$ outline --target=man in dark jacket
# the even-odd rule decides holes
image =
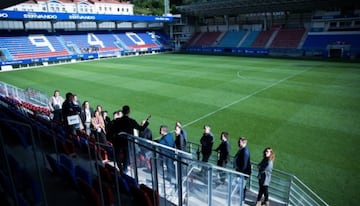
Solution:
[[[250,152],[247,146],[247,138],[245,137],[240,137],[238,142],[239,148],[238,152],[237,153],[234,158],[234,167],[236,171],[246,174],[250,176],[251,174],[251,167],[250,156]],[[244,183],[244,187],[243,200],[245,200],[246,188],[246,183]],[[245,180],[247,179],[246,177]]]
[[[74,97],[72,93],[70,92],[69,91],[66,95],[66,100],[63,102],[62,107],[62,115],[64,119],[64,123],[66,127],[68,132],[75,135],[77,129],[80,129],[80,117],[79,115],[81,111],[81,109],[78,105],[74,104]]]
[[[161,125],[159,131],[159,132],[162,137],[158,140],[159,144],[161,144],[171,148],[174,148],[175,144],[173,134],[168,132],[168,127],[165,125]],[[170,181],[171,181],[172,178],[175,178],[175,169],[173,155],[173,151],[167,149],[163,149],[162,152],[165,154],[169,155],[171,157],[165,157],[165,163],[167,170],[167,175],[166,179]]]
[[[117,119],[113,122],[112,129],[113,141],[115,152],[115,158],[119,167],[120,167],[122,171],[126,173],[128,168],[127,168],[129,164],[129,159],[128,142],[127,135],[120,135],[119,133],[123,132],[132,135],[134,135],[134,129],[141,131],[143,131],[149,124],[150,115],[147,119],[146,119],[144,124],[142,125],[138,124],[136,120],[132,119],[130,116],[130,108],[127,104],[121,108],[123,109],[122,110],[123,116]],[[124,156],[121,160],[120,156],[121,152]]]
[[[204,162],[208,162],[210,156],[211,156],[213,144],[214,138],[212,132],[211,134],[211,129],[209,125],[205,125],[204,127],[204,131],[203,135],[200,140],[201,145],[202,161]]]
[[[229,159],[230,151],[230,146],[228,142],[228,132],[223,131],[220,136],[221,141],[220,145],[214,150],[218,152],[218,156],[217,165],[218,166],[226,168],[227,163]],[[222,172],[221,171],[219,175],[220,177],[220,183],[225,183],[226,173]]]
[[[80,115],[80,118],[82,122],[85,132],[89,137],[91,133],[91,120],[94,115],[94,111],[90,106],[90,104],[87,100],[83,102]]]
[[[228,142],[228,132],[222,132],[220,138],[221,138],[221,142],[219,146],[214,150],[218,152],[218,158],[217,165],[221,167],[226,167],[226,165],[229,159],[230,147],[229,143]]]

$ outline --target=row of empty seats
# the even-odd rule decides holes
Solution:
[[[297,48],[305,32],[305,29],[280,29],[275,37],[272,42],[270,47],[273,48]]]
[[[195,41],[193,45],[202,46],[214,46],[216,43],[218,39],[222,33],[223,32],[206,32],[202,33],[199,33],[200,36],[201,34],[200,38],[199,38]]]
[[[75,164],[74,160],[69,156],[65,154],[61,154],[57,157],[50,154],[46,154],[46,158],[51,168],[53,174],[57,176],[61,177],[69,184],[69,188],[76,190],[92,205],[101,205],[100,191],[102,191],[104,199],[105,205],[113,205],[114,201],[112,188],[104,182],[100,181],[86,168],[80,165]],[[101,184],[101,190],[99,189]]]
[[[39,205],[43,205],[44,198],[42,195],[40,188],[39,183],[27,169],[21,165],[15,157],[11,154],[7,152],[7,158],[9,165],[9,169],[2,164],[1,163],[0,172],[0,187],[4,193],[11,198],[7,200],[3,200],[2,205],[5,205],[13,203],[14,206],[16,203],[21,206]],[[5,157],[0,156],[4,159]]]
[[[272,30],[269,30],[265,31],[261,31],[251,46],[251,47],[258,48],[265,48],[266,45],[272,35],[274,31]]]
[[[352,48],[360,49],[360,32],[354,33],[344,33],[342,34],[337,32],[333,34],[327,33],[309,33],[306,40],[303,45],[303,48],[310,49],[314,49],[325,48],[330,44],[346,44],[351,45]]]
[[[297,29],[273,29],[265,31],[244,31],[246,30],[223,32],[225,33],[217,32],[198,32],[193,35],[188,42],[187,46],[202,46],[219,47],[242,48],[305,48],[320,48],[325,49],[329,43],[330,44],[338,42],[342,43],[349,44],[354,48],[360,49],[360,32],[340,32],[306,33],[306,29],[301,28]]]
[[[239,30],[241,31],[230,31],[225,34],[222,39],[218,44],[218,46],[223,47],[233,47],[234,45],[238,45],[243,38],[246,33],[244,30]]]
[[[121,201],[121,205],[142,205],[147,206],[159,205],[160,198],[158,193],[145,184],[138,184],[134,178],[124,173],[120,173],[116,168],[104,161],[106,152],[96,144],[95,140],[88,137],[75,135],[68,136],[62,126],[53,123],[43,118],[38,118],[33,114],[24,115],[21,108],[25,106],[18,101],[1,96],[1,108],[0,117],[4,119],[19,121],[30,125],[36,134],[37,140],[42,142],[40,145],[46,146],[47,153],[44,155],[47,164],[52,174],[50,179],[62,179],[62,182],[67,184],[66,190],[73,191],[73,194],[89,205],[99,206],[102,205],[120,205],[117,201]],[[9,198],[9,200],[18,202],[20,206],[35,205],[43,205],[46,200],[42,195],[43,194],[39,188],[38,181],[33,175],[22,169],[20,165],[25,165],[29,166],[29,163],[18,163],[15,157],[9,155],[4,159],[0,154],[1,160],[8,159],[11,167],[11,171],[3,170],[5,167],[2,160],[0,165],[0,188],[6,188],[6,194],[13,194],[12,185],[15,185],[17,191],[15,195]],[[30,137],[30,131],[26,131],[27,127],[19,126],[11,122],[0,126],[2,133],[5,137],[6,145],[10,141],[22,145],[26,153],[28,147],[39,148]],[[45,185],[46,188],[51,187],[57,187],[57,185]],[[10,177],[14,178],[15,184],[9,181]],[[51,205],[53,198],[46,201]],[[100,159],[94,157],[99,154]],[[45,179],[44,184],[50,182]],[[56,194],[61,197],[63,193]],[[46,190],[44,195],[49,195]],[[23,158],[22,161],[30,161]]]
[[[6,60],[16,60],[54,57],[93,52],[114,51],[114,52],[119,51],[128,50],[132,51],[137,50],[145,50],[151,48],[163,48],[169,46],[168,38],[164,38],[166,35],[159,31],[154,32],[136,31],[130,32],[121,32],[75,33],[53,34],[19,35],[21,36],[0,36],[0,48],[2,52],[1,56],[12,57]],[[5,52],[9,55],[4,55]]]

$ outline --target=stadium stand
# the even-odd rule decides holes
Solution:
[[[62,172],[63,170],[63,174],[62,174],[69,183],[75,188],[78,186],[78,183],[76,175],[75,166],[75,165],[72,159],[68,155],[64,154],[60,154],[59,161],[61,169]]]
[[[246,33],[246,31],[245,30],[241,30],[239,31],[232,31],[226,32],[226,33],[217,45],[217,46],[224,47],[237,47],[237,46],[240,42]]]
[[[109,206],[113,206],[115,204],[113,191],[110,185],[101,181],[101,185],[100,182],[97,178],[94,182],[94,186],[93,187],[100,197],[101,197],[101,193],[102,195],[103,193],[104,205]]]
[[[249,31],[247,36],[246,36],[244,40],[241,44],[240,47],[251,47],[251,46],[258,36],[260,32],[258,31]]]
[[[48,163],[53,174],[57,175],[61,175],[62,174],[61,167],[58,160],[51,155],[50,154],[46,154],[46,159]]]
[[[222,33],[220,32],[206,32],[198,34],[201,36],[191,45],[202,46],[214,46],[212,45],[216,44],[217,40]]]
[[[72,48],[74,52],[86,53],[90,53],[96,51],[110,51],[115,50],[113,51],[118,51],[121,49],[114,43],[116,42],[116,38],[111,34],[97,33],[86,33],[82,34],[64,34],[60,35],[61,39],[67,47]]]
[[[155,35],[156,35],[157,38],[156,41],[159,46],[163,46],[166,51],[166,49],[171,50],[172,48],[172,46],[170,37],[167,35],[162,31],[156,31]]]
[[[350,32],[348,31],[343,31],[339,32],[309,32],[307,37],[304,42],[302,49],[306,55],[317,55],[329,58],[330,57],[340,58],[344,59],[345,58],[358,59],[360,56],[360,31],[354,31]]]
[[[75,168],[75,174],[77,179],[81,179],[87,183],[88,185],[93,186],[93,178],[92,174],[89,174],[91,173],[80,165],[76,165]]]
[[[14,60],[26,59],[35,58],[44,58],[48,57],[68,55],[68,52],[55,37],[46,37],[43,35],[30,35],[28,36],[4,37],[0,37],[0,47],[7,49]],[[35,46],[38,45],[44,45],[42,46]]]
[[[270,30],[266,31],[261,31],[257,37],[252,44],[251,47],[264,48],[265,48],[267,44],[270,39],[270,38],[273,34],[274,30]]]
[[[54,172],[69,182],[72,186],[65,189],[79,191],[83,198],[88,200],[86,204],[101,205],[101,194],[104,193],[106,205],[116,205],[113,196],[115,186],[119,186],[122,194],[136,199],[138,204],[151,205],[159,205],[160,199],[159,195],[160,191],[145,185],[146,181],[139,185],[137,181],[140,176],[128,176],[124,174],[119,175],[117,169],[106,163],[114,158],[107,159],[112,153],[111,147],[100,147],[94,139],[79,135],[66,135],[61,125],[55,125],[48,122],[49,110],[41,105],[37,105],[33,102],[20,100],[12,96],[0,86],[1,108],[0,117],[12,119],[16,121],[28,124],[39,130],[40,140],[49,145],[54,144],[53,152],[61,155],[58,161],[50,155],[46,155],[47,162]],[[171,42],[175,35],[169,37],[165,33],[156,31],[149,31],[145,26],[144,30],[126,29],[117,31],[114,27],[108,31],[97,31],[97,22],[81,21],[78,25],[74,21],[69,23],[80,27],[84,30],[88,27],[90,31],[82,31],[65,32],[66,28],[61,33],[51,32],[38,32],[22,28],[19,33],[4,30],[0,36],[0,56],[1,62],[44,58],[46,62],[50,58],[57,57],[61,58],[65,57],[71,59],[71,55],[78,55],[82,58],[82,54],[95,53],[109,53],[117,56],[119,52],[152,52],[165,48],[172,49]],[[266,30],[266,26],[252,30],[242,30],[238,27],[239,31],[221,30],[200,30],[212,32],[198,32],[194,31],[184,46],[213,47],[235,47],[268,49],[279,48],[298,48],[304,35],[308,35],[302,47],[298,49],[326,51],[329,44],[342,45],[351,45],[352,49],[360,51],[360,32],[354,32],[352,28],[339,28],[337,23],[329,29],[324,26],[313,28],[309,34],[306,29],[284,29],[278,28]],[[6,173],[2,161],[0,173],[1,179],[1,186],[7,190],[11,199],[16,200],[22,205],[28,205],[30,201],[21,191],[16,191],[16,194],[11,193],[13,189],[10,181],[11,173]],[[95,174],[88,173],[85,168],[81,168],[71,159],[71,155],[76,155],[78,162],[81,158],[80,154],[85,155],[89,151],[88,161],[100,160],[100,162],[105,163],[104,167],[94,164],[97,169]],[[24,149],[31,147],[39,149],[21,130],[7,130],[8,124],[1,124],[0,131],[5,131],[4,136],[8,137],[15,134]],[[291,193],[291,185],[298,180],[289,175],[289,181],[279,178],[278,182],[286,186],[284,193],[279,185],[274,191],[280,193],[277,197],[281,199],[280,203],[290,202],[291,197],[285,196]],[[304,205],[327,205],[311,203],[317,198],[310,198],[301,190],[296,192],[296,199],[298,204],[305,202]],[[40,205],[42,200],[34,183],[32,190],[37,191],[30,198],[33,204]],[[18,167],[10,156],[0,157],[11,161],[13,167]],[[92,175],[100,176],[104,182],[93,181]],[[220,28],[219,21],[214,20],[212,25],[207,26]],[[215,9],[222,12],[220,16],[225,16],[225,10]],[[20,21],[12,23],[26,27]],[[351,30],[346,32],[328,32],[329,30],[340,31]],[[50,20],[43,25],[52,25]],[[36,21],[32,21],[31,25],[36,25]],[[176,35],[185,35],[182,31]],[[156,185],[156,181],[149,185]],[[257,10],[252,10],[256,15]],[[256,180],[256,175],[251,178]],[[180,187],[182,182],[178,182]],[[78,205],[74,201],[73,205]]]
[[[195,44],[196,41],[200,38],[202,33],[200,32],[196,32],[192,34],[190,38],[186,43],[187,46],[191,46]]]
[[[360,47],[360,32],[321,32],[313,33],[315,32],[310,32],[307,37],[306,41],[304,42],[303,47],[305,49],[324,49],[330,44],[348,44],[355,48],[359,49]]]
[[[99,194],[96,191],[92,186],[88,184],[85,180],[78,178],[78,182],[79,188],[80,193],[87,202],[88,200],[88,204],[94,206],[102,206]]]
[[[77,54],[97,53],[100,55],[105,52],[111,56],[123,51],[137,52],[141,51],[145,52],[159,50],[169,49],[169,38],[162,33],[153,31],[149,32],[145,31],[132,31],[130,32],[70,32],[58,34],[46,33],[48,34],[32,34],[17,36],[0,36],[0,47],[3,52],[2,60],[7,60],[7,61],[45,58],[54,57],[69,57],[70,55]]]
[[[157,43],[153,41],[153,39],[148,33],[140,32],[137,33],[133,32],[125,32],[127,33],[122,33],[117,35],[119,36],[121,41],[127,50],[134,50],[138,49],[142,50],[146,50],[149,48],[154,48],[158,47],[158,44]]]
[[[41,205],[44,199],[40,190],[39,184],[32,174],[30,174],[28,169],[22,166],[18,160],[17,160],[13,154],[7,153],[7,158],[9,162],[9,171],[2,167],[0,169],[0,186],[5,192],[10,194],[13,198],[17,198],[19,205]]]
[[[302,38],[305,32],[305,29],[280,29],[272,42],[270,47],[273,48],[297,48],[299,45],[300,41]]]

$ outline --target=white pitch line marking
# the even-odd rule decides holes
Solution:
[[[240,76],[240,71],[237,72],[237,77],[238,77],[242,79],[246,79],[246,77],[242,76],[241,74]]]
[[[224,106],[218,109],[204,115],[192,121],[185,124],[184,123],[184,127],[191,125],[214,114],[218,112],[228,108],[231,106],[241,102],[261,92],[271,88],[291,78],[301,74],[309,70],[303,70],[301,71],[296,73],[282,79],[271,84],[270,85],[256,91],[239,99]],[[238,73],[239,75],[239,72]]]

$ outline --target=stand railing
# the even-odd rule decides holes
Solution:
[[[132,175],[138,182],[138,184],[144,184],[159,192],[160,197],[162,197],[164,205],[207,205],[211,206],[216,205],[221,206],[226,205],[230,206],[235,205],[239,206],[243,205],[243,189],[247,175],[231,170],[213,165],[213,164],[201,162],[192,157],[192,154],[162,145],[158,143],[151,141],[128,135],[130,156],[130,165],[134,165],[130,170]],[[151,168],[144,168],[138,165],[139,154],[145,150],[146,158],[150,158]]]
[[[328,206],[328,204],[300,180],[295,176],[291,174],[275,169],[274,169],[272,173],[272,178],[271,183],[269,187],[269,195],[271,199],[281,204],[286,205],[292,205],[315,206]],[[252,192],[257,193],[258,189],[259,189],[257,176],[258,172],[257,168],[256,163],[252,162],[252,175],[249,177],[248,186]],[[198,149],[201,147],[198,143],[188,142],[188,151],[192,153],[196,158],[199,154]],[[210,159],[215,164],[217,155],[213,155]],[[233,158],[232,156],[230,162],[233,162]]]

